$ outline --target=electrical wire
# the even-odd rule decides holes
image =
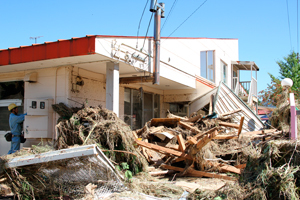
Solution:
[[[196,10],[192,12],[179,26],[169,35],[166,39],[168,38],[182,26],[187,20],[201,8],[208,0],[205,0],[202,4],[195,9]]]
[[[173,3],[169,13],[168,14],[167,18],[165,19],[167,20],[165,20],[160,32],[162,32],[163,29],[165,25],[172,13],[175,6],[177,2],[177,0],[175,0]]]
[[[146,0],[148,1],[146,3],[143,11],[139,22],[137,33],[137,41],[136,48],[138,48],[138,37],[141,23],[143,16],[145,12],[145,10],[149,1],[150,0]]]
[[[153,16],[153,11],[148,25],[148,26],[146,34],[144,40],[143,45],[141,51],[143,50],[147,36],[149,29]]]
[[[287,14],[288,20],[289,34],[290,39],[291,51],[292,49],[292,45],[291,32],[290,25],[289,12],[288,4],[288,0],[286,0],[287,8]]]

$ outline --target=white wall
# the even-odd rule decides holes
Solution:
[[[195,75],[200,76],[200,52],[203,51],[214,50],[215,54],[214,60],[215,64],[215,84],[218,85],[222,78],[221,59],[227,66],[227,85],[231,86],[232,77],[232,70],[231,61],[238,61],[238,39],[221,39],[199,38],[171,38],[161,40],[161,53],[160,57],[162,62],[160,68],[161,66],[160,76],[164,77],[168,79],[196,89],[198,91],[191,90],[183,91],[171,90],[166,92],[167,96],[164,96],[165,101],[172,102],[172,98],[175,97],[176,101],[189,101],[198,96],[207,92],[210,88],[203,84],[197,82],[194,77]],[[127,37],[122,38],[97,38],[96,45],[96,52],[106,55],[107,57],[111,57],[112,49],[116,49],[120,48],[124,51],[127,51],[131,53],[135,52],[133,48],[142,49],[145,54],[150,53],[152,56],[153,42],[149,43],[147,38],[143,50],[144,39],[139,39]],[[176,97],[177,94],[182,94],[184,96]],[[152,71],[152,65],[149,70]],[[133,47],[131,49],[127,46]],[[122,45],[124,44],[129,46]]]

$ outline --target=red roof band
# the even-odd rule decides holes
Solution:
[[[95,40],[96,36],[89,36],[81,38],[73,38],[70,40],[59,40],[55,42],[46,42],[42,44],[37,44],[30,46],[22,46],[18,48],[11,48],[3,50],[0,50],[0,66],[30,62],[51,59],[67,57],[84,55],[95,54]]]

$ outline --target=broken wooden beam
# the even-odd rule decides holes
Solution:
[[[187,120],[181,120],[184,122],[195,122],[203,117],[202,116],[201,114],[198,115],[191,118],[185,119]]]
[[[222,140],[231,139],[236,139],[239,137],[236,135],[218,135],[213,138],[214,139],[218,139]]]
[[[193,145],[197,144],[197,140],[193,137],[189,136],[187,138],[188,140],[186,144],[190,144]]]
[[[157,145],[154,144],[141,141],[140,141],[136,139],[135,142],[139,145],[146,148],[156,151],[161,152],[159,153],[169,154],[179,157],[183,157],[190,160],[193,160],[193,158],[187,154],[186,154],[182,152],[171,149]]]
[[[238,109],[233,111],[232,111],[221,114],[220,117],[223,117],[237,113],[241,111],[242,111],[242,109]]]
[[[216,163],[208,161],[207,161],[210,165],[218,168],[222,171],[220,172],[230,172],[238,174],[241,174],[241,169],[239,169],[233,166],[225,164]]]
[[[189,176],[197,177],[201,177],[218,178],[228,180],[235,180],[234,178],[224,175],[210,173],[196,170],[189,168],[186,175]],[[163,168],[177,171],[182,172],[185,170],[184,168],[176,167],[168,165],[161,165],[162,168],[163,166]]]
[[[243,169],[246,168],[246,164],[242,164],[238,165],[233,166],[239,169]]]
[[[238,137],[239,137],[242,130],[242,128],[244,120],[244,116],[241,117],[239,128],[238,131]]]
[[[277,129],[267,129],[265,130],[261,130],[257,131],[247,132],[243,133],[243,135],[251,135],[254,134],[252,135],[259,134],[263,134],[264,132],[264,134],[268,133],[272,133],[277,131]]]
[[[184,139],[183,138],[181,134],[179,134],[178,136],[177,134],[177,139],[179,146],[179,151],[184,152],[186,148]]]
[[[218,122],[219,126],[229,127],[237,129],[239,129],[240,126],[239,125],[234,123],[229,123],[220,121]]]
[[[165,175],[171,172],[169,170],[165,170],[163,171],[150,172],[148,173],[152,176],[160,176]]]
[[[177,124],[180,120],[181,119],[173,118],[152,118],[150,126],[159,126],[163,125],[166,126],[176,126]]]
[[[218,135],[218,131],[216,129],[214,132],[205,136],[198,142],[196,148],[197,146],[198,151],[200,150],[209,142],[216,136]]]
[[[187,129],[197,134],[200,134],[201,132],[198,128],[190,126],[190,125],[184,122],[180,121],[178,122],[179,124],[180,125],[186,129]]]

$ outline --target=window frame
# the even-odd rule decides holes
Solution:
[[[207,50],[205,51],[200,51],[200,72],[200,76],[214,83],[216,82],[216,78],[215,77],[216,73],[215,60],[215,50]],[[209,77],[210,73],[209,74],[208,55],[209,52],[212,52],[212,63],[213,67],[212,72],[213,72],[212,77],[212,81]],[[202,56],[201,54],[204,53],[205,53],[205,59],[206,57],[205,64],[205,69],[206,73],[204,77],[202,71],[203,70],[202,59],[201,61]]]
[[[221,81],[226,84],[228,84],[228,64],[222,60],[220,60],[220,66],[221,70],[220,68],[221,74]],[[225,73],[225,82],[224,79],[224,66],[226,66]]]

